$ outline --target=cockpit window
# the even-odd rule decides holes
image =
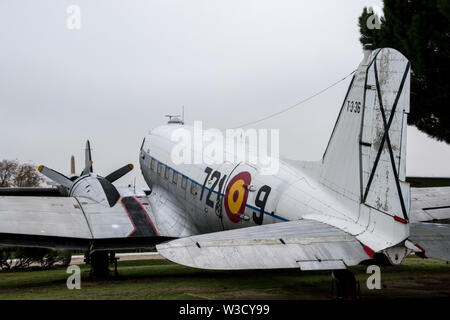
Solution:
[[[119,200],[120,196],[119,192],[117,190],[113,184],[104,178],[102,177],[98,177],[98,179],[103,189],[108,201],[110,207],[114,206],[115,203]]]

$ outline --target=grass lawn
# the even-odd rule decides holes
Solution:
[[[177,265],[165,260],[153,260],[126,261],[118,262],[119,277],[96,282],[89,278],[89,266],[81,265],[82,275],[81,290],[69,290],[66,286],[67,275],[63,268],[43,271],[0,272],[0,299],[331,299],[331,281],[330,272],[302,272],[296,269],[282,270],[238,271],[216,271],[200,270]],[[378,299],[450,297],[450,265],[438,260],[410,257],[399,267],[381,267],[382,290],[368,290],[366,286],[367,277],[366,266],[357,266],[351,268],[360,284],[362,300]]]

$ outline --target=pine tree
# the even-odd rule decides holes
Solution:
[[[411,78],[411,105],[408,123],[415,126],[420,130],[437,139],[450,143],[450,25],[450,0],[384,0],[383,16],[381,20],[381,29],[369,28],[366,20],[374,13],[369,13],[366,7],[359,19],[359,25],[361,36],[360,40],[362,44],[372,43],[375,48],[390,47],[402,52],[411,62],[412,69]]]

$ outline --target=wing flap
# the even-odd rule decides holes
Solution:
[[[331,270],[346,269],[346,267],[342,260],[325,260],[321,261],[300,261],[298,262],[299,266],[302,271],[321,270]]]
[[[225,270],[252,269],[297,268],[299,267],[303,270],[324,270],[341,269],[346,266],[355,265],[369,258],[358,240],[354,237],[336,228],[320,222],[305,219],[300,220],[213,233],[184,238],[157,245],[158,252],[168,259],[180,264],[198,268]]]

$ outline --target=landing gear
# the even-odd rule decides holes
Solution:
[[[333,283],[336,289],[335,294],[336,292],[336,299],[343,300],[356,300],[358,297],[357,282],[354,275],[351,271],[347,269],[337,270],[332,271],[332,275]]]
[[[110,273],[109,265],[112,260],[115,265],[115,273],[117,276],[117,267],[115,255],[113,251],[92,251],[94,252],[86,253],[85,258],[86,263],[91,265],[90,276],[94,278],[103,279],[107,278]]]

